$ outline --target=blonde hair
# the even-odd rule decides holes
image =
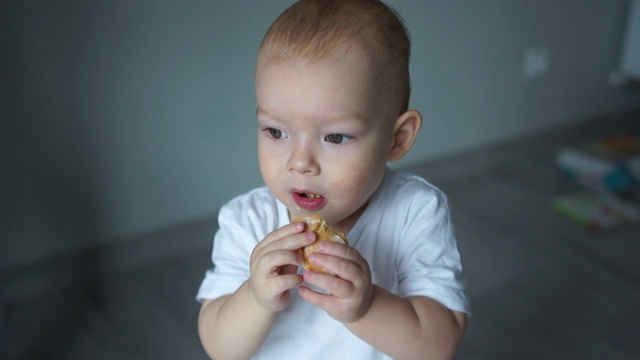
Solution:
[[[274,22],[268,30],[260,46],[258,59],[286,60],[296,58],[307,60],[321,60],[337,54],[340,49],[351,44],[357,44],[360,49],[387,72],[383,85],[392,92],[390,98],[398,104],[393,104],[399,114],[407,110],[410,93],[409,62],[410,54],[410,43],[409,34],[399,15],[389,7],[380,1],[374,0],[300,0],[284,11]]]

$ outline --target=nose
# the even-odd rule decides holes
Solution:
[[[289,171],[296,172],[301,174],[316,175],[320,173],[320,167],[317,161],[315,152],[310,144],[302,143],[298,143],[293,146],[287,166]]]

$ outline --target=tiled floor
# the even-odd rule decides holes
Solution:
[[[425,164],[411,170],[431,180],[448,194],[467,276],[468,290],[473,312],[465,339],[458,355],[459,359],[640,359],[640,224],[633,224],[594,235],[555,214],[551,208],[552,197],[573,190],[576,186],[562,177],[554,168],[553,155],[562,145],[622,131],[640,134],[640,115],[635,113],[536,135]],[[209,261],[208,248],[184,252],[142,267],[133,267],[105,278],[68,286],[39,295],[7,300],[5,307],[5,357],[13,359],[205,359],[196,332],[197,305],[194,295]],[[175,242],[180,241],[180,232],[175,232]]]

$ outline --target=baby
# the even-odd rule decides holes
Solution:
[[[388,170],[386,162],[399,160],[411,149],[423,121],[419,111],[408,109],[410,40],[401,19],[386,5],[376,0],[302,0],[292,5],[271,25],[258,51],[255,82],[257,104],[259,167],[266,186],[233,199],[220,210],[212,257],[214,266],[205,276],[196,298],[202,302],[198,329],[205,351],[214,359],[399,359],[452,358],[463,336],[468,308],[461,281],[461,266],[445,195],[418,176]],[[292,217],[320,214],[332,229],[346,234],[350,245],[329,242],[321,244],[309,260],[333,275],[300,269],[299,249],[316,241],[314,232],[306,232],[304,222],[291,222]]]

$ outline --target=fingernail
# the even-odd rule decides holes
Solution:
[[[304,223],[300,222],[297,222],[295,225],[295,229],[299,231],[303,230],[304,228]]]
[[[308,232],[306,235],[306,239],[310,242],[316,241],[315,240],[315,238],[316,236],[314,232]]]

